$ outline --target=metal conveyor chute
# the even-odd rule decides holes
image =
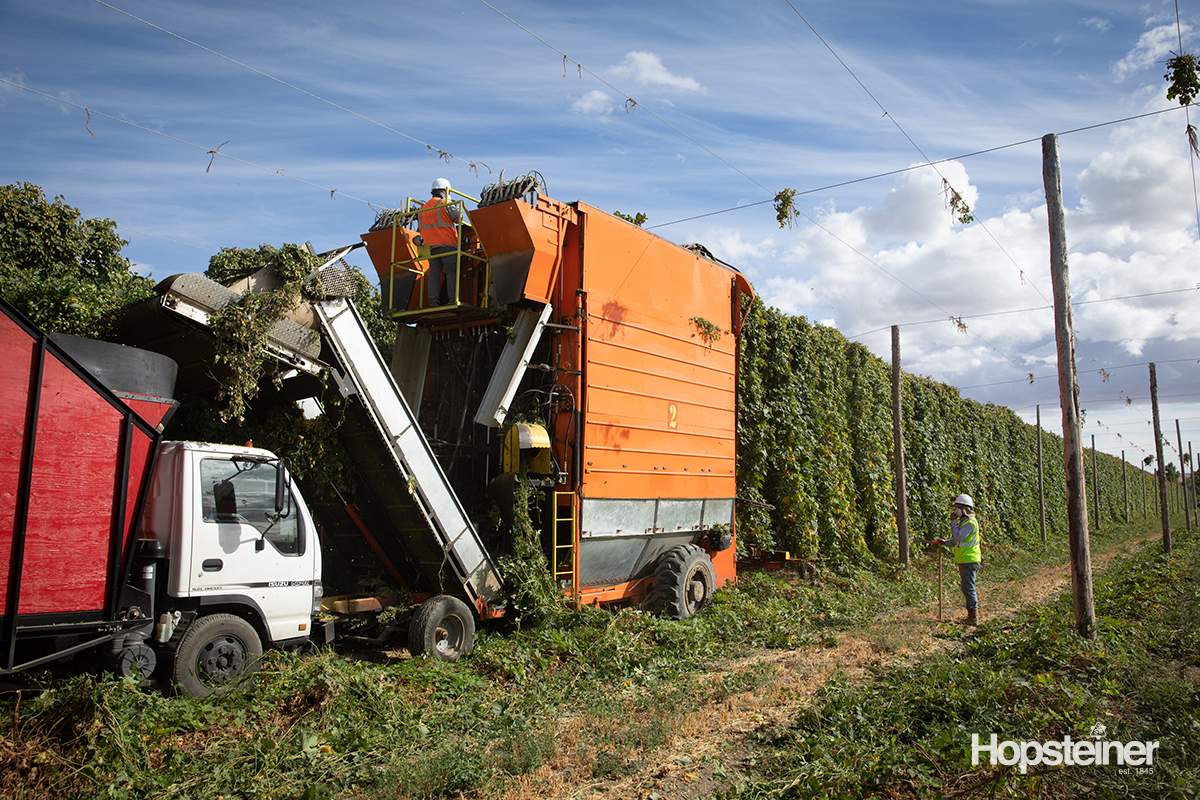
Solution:
[[[386,470],[377,475],[407,486],[436,540],[436,548],[458,575],[467,597],[478,606],[498,598],[502,582],[497,570],[397,386],[352,302],[338,298],[316,302],[315,307],[325,339],[336,355],[336,376],[344,394],[357,394],[398,472]]]

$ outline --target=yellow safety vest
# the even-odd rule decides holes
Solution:
[[[954,560],[955,564],[981,562],[981,555],[979,527],[975,517],[963,517],[957,521],[952,522],[952,530],[954,542]],[[959,532],[965,530],[965,536],[960,539]]]

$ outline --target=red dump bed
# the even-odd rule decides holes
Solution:
[[[147,396],[119,398],[14,310],[0,300],[0,350],[4,355],[0,373],[0,593],[4,616],[51,615],[47,621],[95,620],[115,611],[118,580],[128,568],[135,533],[159,438],[158,426],[173,406],[171,399]]]

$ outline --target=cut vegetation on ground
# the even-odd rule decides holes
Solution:
[[[17,798],[82,797],[614,798],[921,797],[928,796],[1187,797],[1200,786],[1200,549],[1195,538],[1178,534],[1175,554],[1165,558],[1149,523],[1093,534],[1100,636],[1091,644],[1071,634],[1069,601],[1053,597],[1068,586],[1063,545],[988,553],[981,581],[986,625],[974,630],[936,621],[936,562],[928,556],[902,576],[881,571],[818,575],[814,582],[784,573],[743,574],[738,588],[719,592],[701,615],[683,622],[666,621],[634,610],[562,612],[534,629],[484,632],[475,654],[457,663],[408,659],[400,652],[270,654],[255,689],[243,696],[201,700],[161,696],[125,683],[85,676],[49,682],[42,692],[6,696],[0,732],[0,795]],[[1161,740],[1153,772],[1121,775],[1116,767],[998,768],[970,763],[970,733],[1016,740],[1084,737],[1099,722],[1112,740]],[[945,570],[946,619],[961,617],[957,585]]]

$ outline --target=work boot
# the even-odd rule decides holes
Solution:
[[[977,610],[975,609],[967,609],[967,614],[963,624],[970,626],[974,626],[978,625]]]

